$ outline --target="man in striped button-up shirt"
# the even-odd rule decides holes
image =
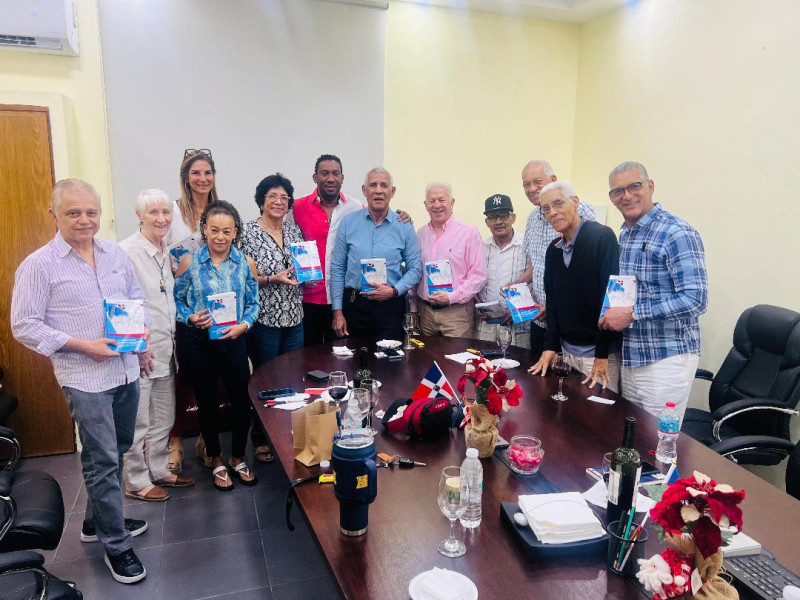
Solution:
[[[131,537],[147,530],[147,522],[123,518],[122,495],[120,484],[122,456],[132,443],[139,396],[138,380],[140,368],[137,356],[130,353],[118,353],[108,346],[114,343],[105,336],[104,299],[144,299],[131,263],[123,250],[113,242],[96,239],[101,211],[99,195],[90,184],[75,179],[57,182],[53,191],[50,210],[58,229],[53,240],[27,257],[17,269],[11,307],[11,324],[14,337],[29,348],[50,358],[73,417],[78,424],[82,446],[81,458],[88,499],[81,537],[82,541],[101,541],[105,548],[105,561],[116,580],[122,583],[133,583],[145,577],[146,572],[133,550]]]

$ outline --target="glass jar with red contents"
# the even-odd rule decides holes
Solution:
[[[527,435],[517,435],[512,437],[510,444],[507,450],[507,456],[512,469],[516,472],[522,474],[535,474],[539,469],[545,453],[540,439]]]

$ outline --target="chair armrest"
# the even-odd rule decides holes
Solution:
[[[740,436],[724,440],[711,445],[709,448],[737,463],[736,456],[739,453],[754,450],[770,451],[782,458],[791,453],[795,447],[794,443],[785,439],[771,436],[765,436],[754,435],[750,436]]]
[[[15,468],[21,456],[21,449],[13,431],[6,427],[0,426],[0,443],[7,444],[11,449],[12,453],[11,457],[3,468],[4,471],[10,471]]]
[[[794,416],[799,414],[797,410],[787,407],[785,403],[781,401],[768,398],[749,398],[728,403],[720,407],[711,414],[713,425],[712,433],[715,440],[721,441],[720,434],[720,430],[724,422],[735,416],[748,412],[757,410],[764,411],[771,411]]]
[[[11,493],[12,487],[15,480],[15,474],[7,472],[0,471],[0,496],[10,497]]]
[[[696,369],[695,379],[701,379],[709,381],[713,381],[714,373],[705,369]]]
[[[0,553],[0,573],[12,570],[26,569],[42,567],[44,563],[44,557],[40,554],[36,552],[27,550],[28,551],[16,551],[4,553]]]

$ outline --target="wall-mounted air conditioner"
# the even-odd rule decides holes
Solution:
[[[0,48],[21,50],[72,56],[78,56],[79,49],[76,14],[74,0],[0,0]]]

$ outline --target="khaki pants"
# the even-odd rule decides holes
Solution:
[[[609,382],[608,389],[619,394],[620,386],[621,358],[620,352],[615,354],[609,354],[608,359],[608,366]],[[572,355],[564,350],[563,355],[569,366],[579,371],[587,376],[591,373],[594,363],[594,357],[581,357]]]
[[[420,299],[418,305],[420,320],[420,327],[423,335],[439,335],[447,337],[472,337],[472,331],[474,308],[474,300],[467,303],[455,305],[440,309],[434,309]]]

